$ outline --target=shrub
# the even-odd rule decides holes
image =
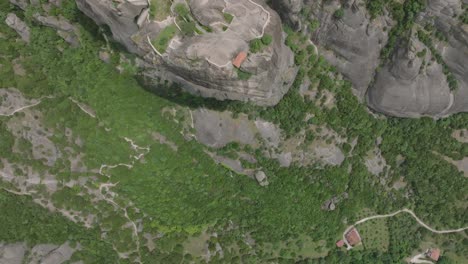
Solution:
[[[250,52],[255,53],[259,52],[262,48],[263,47],[262,42],[260,39],[255,39],[251,41],[250,42],[249,44]]]
[[[273,40],[271,35],[267,34],[263,34],[265,35],[261,38],[261,42],[266,46],[270,45],[272,41]]]
[[[237,73],[240,80],[248,80],[252,75],[251,73],[243,71],[239,69],[237,69]]]
[[[224,18],[226,22],[230,24],[232,21],[234,17],[234,16],[228,13],[223,13]]]
[[[334,12],[333,17],[337,19],[339,19],[343,18],[344,14],[344,10],[345,9],[342,8],[338,9]]]

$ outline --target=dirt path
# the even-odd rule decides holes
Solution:
[[[269,11],[268,11],[261,5],[257,3],[252,0],[247,0],[254,5],[255,5],[262,9],[262,11],[266,12],[267,14],[267,20],[264,25],[262,29],[262,33],[256,38],[262,38],[264,36],[265,30],[268,25],[269,24],[271,19],[271,15]]]
[[[381,215],[377,215],[364,218],[358,221],[353,225],[348,227],[343,234],[343,238],[348,248],[348,250],[352,248],[347,242],[345,238],[345,234],[354,227],[359,224],[361,224],[367,221],[375,219],[385,218],[392,217],[398,214],[403,213],[407,213],[411,215],[418,223],[420,225],[432,232],[438,234],[443,234],[461,232],[468,229],[468,226],[456,229],[440,230],[438,230],[434,229],[425,223],[418,217],[416,215],[413,211],[405,208],[390,214]]]
[[[426,258],[425,254],[423,253],[421,253],[411,258],[410,263],[420,264],[422,263],[433,264],[434,262],[426,260],[423,259]]]
[[[138,234],[138,228],[136,223],[129,217],[127,207],[123,207],[114,201],[114,197],[118,195],[109,189],[110,187],[114,187],[119,183],[106,182],[108,183],[102,183],[99,187],[101,198],[107,202],[112,205],[117,209],[121,210],[124,214],[124,218],[131,224],[133,236],[136,244],[136,251],[139,256],[137,262],[141,263],[140,246],[140,240]],[[110,181],[111,176],[105,173],[105,169],[110,169],[115,168],[121,166],[127,167],[128,169],[132,169],[135,163],[145,156],[144,155],[150,152],[150,146],[143,147],[139,146],[130,138],[124,137],[124,140],[130,144],[132,149],[139,154],[137,155],[133,155],[130,163],[121,163],[113,165],[103,164],[100,166],[99,173],[100,174],[107,177]],[[110,195],[111,199],[102,194],[103,190]],[[123,257],[128,257],[126,253],[118,252]]]
[[[31,104],[19,107],[19,108],[13,110],[12,112],[5,114],[0,113],[0,116],[12,116],[17,113],[36,106],[40,104],[41,104],[43,99],[51,99],[55,97],[53,96],[43,96],[36,100],[38,101]],[[35,100],[37,99],[33,99],[31,101]]]

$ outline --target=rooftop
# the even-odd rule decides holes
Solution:
[[[344,241],[342,240],[340,240],[336,242],[336,246],[339,247],[343,247],[344,245]]]
[[[232,63],[235,67],[240,68],[240,67],[247,57],[247,53],[243,51],[242,51],[240,52],[239,52],[237,56],[233,59]]]
[[[345,238],[347,241],[349,245],[353,246],[360,243],[361,242],[361,238],[356,228],[353,228],[345,234]]]
[[[427,253],[426,251],[426,256],[431,259],[435,261],[439,261],[438,260],[440,256],[440,249],[436,248],[430,248],[432,249],[428,249]]]

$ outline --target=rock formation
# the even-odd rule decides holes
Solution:
[[[461,0],[433,0],[428,2],[426,10],[421,13],[414,31],[409,41],[400,43],[392,59],[382,67],[375,77],[375,84],[368,89],[368,101],[370,106],[378,111],[395,116],[406,117],[415,117],[424,116],[443,117],[455,113],[468,111],[468,52],[468,28],[466,24],[459,23],[457,16],[462,11]],[[455,77],[459,87],[452,91],[449,85],[441,63],[435,59],[436,55],[431,52],[431,48],[420,42],[415,31],[427,24],[433,25],[434,29],[448,39],[444,41],[433,39],[433,50],[439,54],[449,70]]]
[[[366,9],[364,0],[331,1],[291,0],[274,0],[272,5],[280,14],[284,21],[290,24],[294,29],[303,31],[309,34],[311,40],[319,47],[320,53],[348,79],[352,82],[356,93],[362,100],[366,99],[370,107],[385,114],[402,117],[416,117],[423,116],[442,117],[455,113],[468,111],[468,39],[468,26],[460,21],[459,17],[464,12],[461,0],[428,0],[424,11],[418,15],[409,40],[400,39],[395,50],[389,60],[379,67],[381,50],[387,43],[388,33],[395,23],[385,9],[383,15],[372,19]],[[450,90],[443,64],[436,62],[430,48],[418,41],[417,32],[428,24],[432,25],[435,31],[444,36],[446,40],[433,39],[433,48],[440,55],[448,70],[455,78],[458,84],[458,89]],[[309,21],[319,21],[319,28],[311,30]],[[333,14],[339,9],[343,9],[343,16],[338,18]],[[422,50],[428,50],[423,55]]]
[[[179,83],[187,90],[193,93],[222,100],[226,99],[248,101],[263,105],[272,105],[277,103],[286,92],[294,79],[296,71],[293,65],[293,53],[285,46],[281,23],[278,15],[260,0],[198,1],[173,1],[166,18],[153,18],[150,3],[145,0],[124,1],[98,0],[76,0],[79,8],[100,25],[107,25],[112,32],[114,39],[121,43],[130,51],[145,59],[146,76],[165,79]],[[271,37],[271,43],[263,44],[261,49],[257,52],[249,50],[249,43],[255,40],[259,42],[262,36]],[[233,59],[243,52],[247,53],[245,60],[241,59],[239,69],[234,66]]]
[[[30,41],[30,30],[26,23],[24,22],[13,13],[9,13],[5,21],[6,24],[17,32],[21,37],[23,41],[28,42]]]

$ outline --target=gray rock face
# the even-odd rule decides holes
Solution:
[[[455,113],[468,111],[468,56],[468,27],[458,22],[456,17],[461,11],[461,2],[457,0],[444,1],[440,0],[428,1],[428,8],[421,14],[417,23],[421,26],[431,22],[437,30],[447,37],[447,42],[433,40],[435,48],[456,78],[458,82],[458,90],[451,91],[441,65],[434,61],[434,54],[429,53],[429,48],[419,41],[414,33],[408,44],[401,43],[393,57],[376,76],[376,83],[368,90],[368,102],[371,107],[386,114],[403,117],[417,117],[424,116],[443,117]],[[418,57],[417,53],[424,49],[428,51],[425,57]]]
[[[299,14],[302,9],[309,10],[309,15],[305,19],[318,21],[321,25],[314,32],[310,32],[310,36],[312,40],[319,48],[320,54],[339,70],[345,77],[351,81],[359,97],[363,98],[367,88],[372,79],[375,69],[378,65],[380,52],[387,40],[387,32],[383,30],[386,27],[391,27],[391,20],[385,17],[377,18],[371,21],[365,6],[365,1],[361,0],[342,1],[343,5],[338,0],[326,1],[310,1],[306,0],[300,1],[277,0],[275,6],[282,7],[286,7],[282,13],[283,18],[290,17],[292,18],[286,21],[299,19]],[[309,32],[307,23],[294,22],[294,26]],[[333,16],[334,12],[339,8],[343,8],[344,12],[344,16],[338,19]]]
[[[66,42],[75,47],[79,46],[78,29],[73,25],[66,19],[62,17],[47,16],[43,16],[37,13],[34,16],[36,21],[45,26],[50,27],[56,29],[58,33]]]
[[[459,21],[459,15],[463,12],[462,0],[428,0],[426,9],[418,16],[415,29],[424,27],[428,23],[445,36],[448,41],[433,41],[435,48],[442,57],[445,63],[458,81],[458,90],[450,91],[441,65],[431,61],[433,55],[429,51],[423,59],[415,55],[425,47],[414,34],[408,43],[401,41],[391,59],[377,71],[380,62],[379,55],[387,40],[387,33],[394,23],[386,14],[371,20],[363,0],[331,1],[306,1],[274,0],[273,7],[279,12],[283,19],[297,29],[309,31],[306,20],[316,19],[320,24],[319,28],[310,34],[311,39],[319,46],[320,53],[348,79],[352,82],[358,96],[362,99],[366,98],[370,107],[385,114],[403,117],[418,117],[423,116],[442,117],[455,113],[468,111],[468,41],[468,26]],[[344,16],[338,20],[332,14],[339,8],[343,8]]]
[[[393,59],[387,64],[377,73],[375,85],[368,90],[368,102],[371,107],[381,112],[395,116],[410,117],[418,117],[422,115],[437,115],[445,111],[453,102],[453,96],[450,92],[446,78],[442,70],[442,66],[433,61],[426,65],[424,61],[430,61],[432,55],[429,51],[425,56],[420,58],[416,54],[427,48],[416,38],[412,38],[410,42],[406,45],[399,47]]]
[[[28,6],[28,0],[10,0],[10,4],[11,3],[17,6],[23,10],[26,10]]]
[[[5,21],[6,24],[17,32],[21,37],[24,41],[29,43],[30,39],[30,30],[26,23],[24,22],[13,13],[9,13]]]
[[[79,8],[99,24],[109,26],[115,39],[122,44],[130,51],[139,55],[147,62],[146,76],[162,78],[179,83],[188,91],[206,97],[212,97],[222,100],[226,99],[248,101],[263,105],[272,105],[277,103],[288,90],[296,74],[292,52],[284,44],[281,22],[278,15],[261,1],[242,0],[238,1],[187,1],[193,18],[200,25],[195,25],[198,32],[192,35],[177,31],[165,50],[159,51],[151,44],[164,29],[171,25],[179,27],[180,20],[175,12],[163,21],[150,20],[148,1],[128,1],[117,4],[109,0],[76,0]],[[257,53],[249,52],[249,42],[265,34],[272,36],[272,43]],[[248,79],[240,78],[239,72],[233,65],[232,61],[241,51],[248,52],[246,60],[242,63],[241,70],[252,74]],[[228,23],[222,12],[233,15],[233,20]],[[172,11],[177,4],[185,4],[185,1],[173,1]]]

